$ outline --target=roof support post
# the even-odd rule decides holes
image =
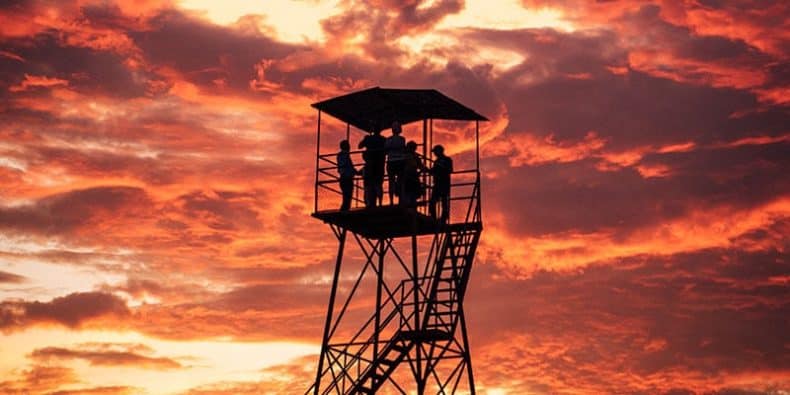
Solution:
[[[480,156],[479,135],[479,122],[477,119],[475,122],[475,130],[476,162],[476,169],[479,174],[480,164]]]
[[[318,212],[318,205],[319,173],[320,149],[321,116],[321,110],[318,111],[317,126],[316,154],[315,171],[315,176],[314,199],[314,212]]]

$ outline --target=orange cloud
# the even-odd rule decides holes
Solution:
[[[80,359],[86,361],[92,365],[99,366],[123,366],[146,369],[175,369],[183,367],[180,363],[170,358],[145,356],[134,351],[135,347],[128,347],[119,349],[111,344],[109,348],[102,345],[90,344],[86,345],[82,345],[75,349],[64,348],[60,347],[47,347],[34,350],[31,356],[34,360],[43,361]]]

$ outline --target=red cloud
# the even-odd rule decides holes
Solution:
[[[68,80],[51,77],[30,75],[26,74],[24,76],[24,80],[18,84],[10,87],[8,91],[15,92],[19,92],[38,87],[44,88],[48,88],[60,86],[66,86],[70,83]]]

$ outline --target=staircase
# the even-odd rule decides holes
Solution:
[[[390,295],[402,294],[397,300],[390,298],[384,303],[394,303],[397,307],[381,318],[380,331],[399,325],[390,339],[378,339],[380,347],[377,355],[366,357],[376,339],[372,337],[366,342],[350,342],[362,346],[353,353],[349,352],[349,346],[334,350],[347,356],[346,363],[339,363],[341,374],[335,374],[329,366],[322,373],[328,382],[321,394],[375,394],[403,361],[407,359],[417,344],[452,340],[459,320],[459,314],[481,230],[479,224],[453,224],[438,235],[438,252],[426,269],[426,276],[419,278],[420,298],[416,314],[422,314],[420,328],[413,328],[414,316],[413,289],[406,288],[413,285],[413,280],[404,280]],[[313,386],[307,393],[311,394],[314,390]],[[368,324],[374,320],[372,316]],[[354,375],[354,370],[360,374]]]

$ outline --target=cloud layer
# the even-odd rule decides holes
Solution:
[[[334,11],[313,22],[324,36],[295,42],[299,29],[263,13],[239,13],[237,21],[224,25],[195,5],[168,1],[116,2],[21,0],[0,5],[0,283],[0,329],[3,337],[26,339],[0,356],[0,393],[282,393],[313,378],[314,356],[303,356],[274,367],[257,357],[246,370],[209,382],[187,379],[176,388],[161,384],[206,367],[189,352],[174,354],[151,347],[154,341],[173,341],[199,349],[211,339],[235,346],[258,342],[319,342],[335,249],[331,233],[311,219],[315,116],[308,104],[367,86],[436,88],[492,119],[481,130],[485,230],[467,300],[477,381],[482,393],[777,393],[790,390],[790,361],[787,357],[790,211],[790,100],[790,7],[782,1],[683,1],[607,2],[527,0],[489,9],[495,20],[508,21],[514,9],[524,13],[524,25],[498,24],[473,13],[476,2],[355,0],[323,5]],[[455,126],[437,122],[437,138],[461,164],[471,156],[469,134],[448,132]],[[126,343],[83,339],[94,330],[145,338]],[[48,331],[73,335],[74,342],[56,342],[39,334]],[[326,135],[343,135],[346,127],[329,120]],[[123,368],[127,378],[107,374],[106,368]],[[347,257],[357,264],[362,255],[353,251]]]

